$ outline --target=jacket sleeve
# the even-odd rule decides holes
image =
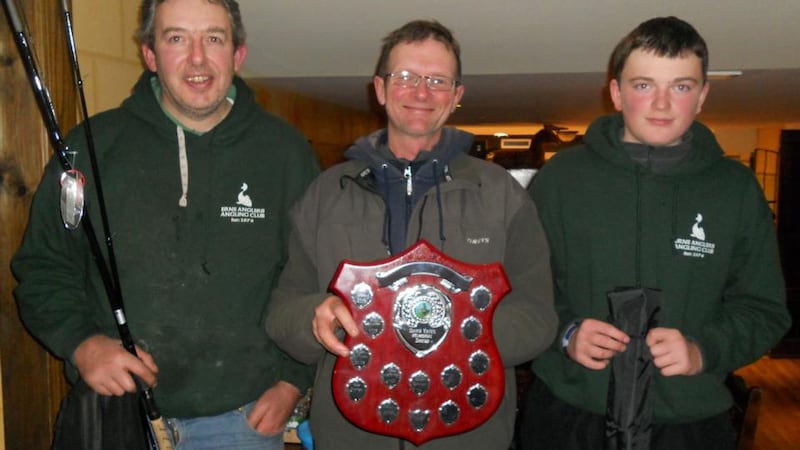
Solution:
[[[294,156],[299,159],[294,161],[291,179],[291,186],[286,186],[286,194],[289,199],[289,205],[299,201],[306,189],[320,173],[319,163],[315,153],[304,137],[298,134],[297,140],[292,145],[295,149]],[[282,362],[277,365],[278,375],[281,380],[291,383],[303,393],[313,385],[314,367],[307,363],[314,361],[304,361],[295,357],[284,350],[283,346],[273,340],[273,351],[279,354],[275,357]],[[287,258],[289,253],[289,243],[292,237],[291,213],[284,214],[285,220],[282,237]],[[275,297],[271,294],[267,309],[275,302]],[[287,325],[299,323],[294,321],[286,321]]]
[[[313,228],[314,218],[312,197],[316,183],[309,190],[292,211],[292,223],[288,241],[288,259],[279,279],[276,288],[272,291],[270,304],[267,310],[265,321],[265,329],[274,342],[296,360],[308,364],[316,363],[325,353],[324,349],[316,340],[313,334],[312,323],[315,308],[329,295],[326,291],[327,286],[319,286],[317,268],[312,257],[315,253],[312,242],[317,233]]]
[[[546,234],[549,246],[555,309],[557,314],[557,325],[558,335],[561,336],[569,325],[583,318],[570,308],[568,302],[563,298],[566,281],[566,269],[564,265],[566,258],[566,248],[565,237],[561,220],[563,202],[559,198],[559,187],[558,180],[566,177],[552,174],[554,168],[551,162],[539,171],[528,188],[528,192],[533,199],[537,207],[542,226]],[[553,339],[552,347],[560,351],[561,347],[560,339]]]
[[[89,297],[88,274],[93,261],[90,255],[84,230],[85,222],[77,230],[67,230],[61,221],[59,178],[62,170],[54,158],[48,165],[33,199],[29,220],[21,245],[12,260],[11,266],[18,283],[15,292],[21,318],[27,329],[57,357],[69,360],[76,347],[88,337],[98,333],[99,329],[94,322],[94,304]]]
[[[695,336],[688,336],[697,342],[701,349],[704,360],[704,371],[726,373],[752,362],[764,354],[779,341],[790,326],[791,319],[786,306],[785,289],[780,263],[772,212],[764,201],[761,189],[753,180],[745,190],[745,196],[740,209],[741,218],[739,222],[738,236],[730,263],[727,280],[722,293],[721,305],[715,318]]]
[[[495,338],[505,366],[510,367],[532,360],[547,348],[553,341],[557,326],[557,317],[554,309],[552,283],[548,244],[534,204],[521,188],[513,183],[518,183],[511,178],[510,192],[507,197],[509,201],[517,203],[507,225],[507,238],[504,265],[512,290],[500,303],[496,311],[493,325]]]
[[[277,379],[284,381],[293,385],[303,394],[313,385],[313,381],[315,369],[313,365],[303,363],[291,357],[276,345],[272,345],[270,349],[277,372]]]

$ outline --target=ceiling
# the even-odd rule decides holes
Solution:
[[[710,70],[741,70],[741,77],[713,82],[700,119],[716,127],[800,127],[800,0],[495,0],[491,2],[455,0],[410,0],[385,2],[369,0],[239,0],[248,34],[249,53],[241,74],[260,83],[300,92],[311,97],[364,111],[376,108],[368,89],[383,36],[411,19],[435,18],[451,29],[461,44],[465,92],[461,108],[452,115],[450,123],[464,125],[497,124],[549,124],[581,128],[598,115],[612,110],[607,96],[605,70],[611,51],[621,37],[645,19],[672,14],[692,23],[703,35],[710,49]]]

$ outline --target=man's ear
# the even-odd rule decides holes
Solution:
[[[141,52],[145,63],[148,69],[153,72],[157,72],[157,68],[156,57],[154,52],[152,48],[151,48],[146,44],[141,44]]]
[[[385,78],[375,75],[373,78],[373,85],[378,103],[383,107],[386,103]]]
[[[710,81],[706,80],[704,83],[698,102],[696,109],[695,114],[699,114],[702,110],[702,107],[704,103],[710,89]]]
[[[465,89],[463,85],[459,84],[455,89],[455,93],[451,107],[450,113],[456,112],[455,111],[460,103],[464,93],[464,89]]]
[[[610,96],[616,110],[617,111],[622,111],[622,103],[620,87],[616,79],[612,79],[609,83],[609,88]]]
[[[238,72],[246,57],[248,53],[248,49],[246,44],[242,43],[239,47],[235,49],[234,54],[234,72]]]

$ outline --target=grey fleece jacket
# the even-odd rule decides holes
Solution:
[[[436,183],[422,192],[407,221],[406,247],[423,238],[452,257],[472,264],[502,262],[513,290],[499,303],[493,321],[494,335],[506,372],[505,397],[498,410],[488,421],[472,431],[427,442],[421,448],[434,450],[455,449],[506,450],[512,438],[516,403],[514,366],[534,358],[552,342],[556,331],[556,317],[552,302],[552,287],[548,248],[535,206],[522,188],[501,166],[465,155],[471,139],[463,139],[462,131],[445,130],[460,136],[445,136],[441,142],[458,143],[457,152],[437,149],[421,157],[427,160],[442,155],[450,155],[450,159],[438,160],[438,196]],[[386,259],[386,206],[374,174],[375,161],[350,160],[327,170],[316,180],[293,210],[288,263],[273,294],[266,322],[267,331],[277,344],[300,361],[318,364],[311,415],[311,426],[317,449],[324,450],[348,448],[401,449],[399,439],[365,432],[347,421],[336,407],[331,394],[331,378],[336,356],[327,352],[314,340],[311,325],[315,307],[328,295],[327,287],[340,261],[366,262]],[[374,156],[382,154],[387,165],[398,163],[385,148],[385,140],[372,138]],[[418,448],[406,442],[405,449]]]

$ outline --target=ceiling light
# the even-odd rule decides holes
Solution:
[[[726,80],[740,76],[744,73],[740,70],[712,70],[707,72],[707,78],[710,80]]]
[[[493,134],[495,135],[494,136],[499,138],[508,137],[508,134],[504,132],[497,132]]]

